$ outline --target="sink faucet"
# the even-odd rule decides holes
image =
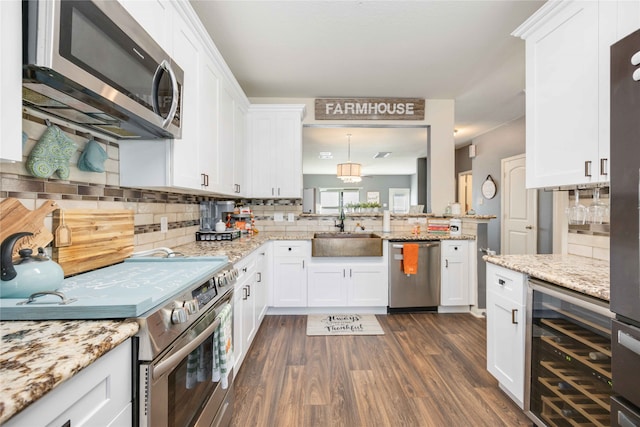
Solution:
[[[340,212],[338,219],[340,222],[336,224],[334,220],[335,227],[339,228],[340,232],[344,232],[345,228],[344,222],[345,216],[344,211],[341,207]]]

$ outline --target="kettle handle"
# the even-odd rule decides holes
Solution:
[[[15,278],[17,274],[12,262],[12,254],[15,243],[20,239],[27,236],[33,236],[33,233],[29,232],[20,232],[13,234],[4,239],[0,245],[0,260],[1,266],[0,281],[9,281]]]

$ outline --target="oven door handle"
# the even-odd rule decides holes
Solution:
[[[187,356],[208,338],[212,335],[221,323],[221,320],[218,316],[215,321],[193,340],[191,341],[175,353],[163,361],[154,366],[152,372],[152,378],[155,380],[174,368]]]

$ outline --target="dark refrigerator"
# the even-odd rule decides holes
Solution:
[[[640,426],[640,143],[640,29],[614,44],[611,48],[611,212],[611,238],[610,267],[611,279],[610,308],[616,315],[612,328],[612,379],[614,395],[611,400],[611,426]]]

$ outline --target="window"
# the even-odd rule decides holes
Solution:
[[[319,199],[320,209],[319,214],[339,214],[341,205],[343,207],[350,203],[352,204],[359,203],[360,199],[360,191],[356,188],[323,188],[319,189],[320,195]]]

